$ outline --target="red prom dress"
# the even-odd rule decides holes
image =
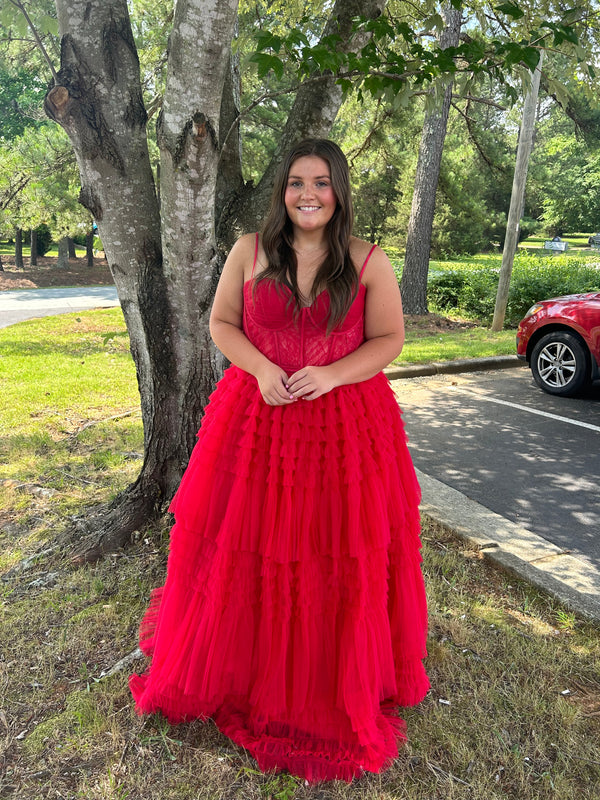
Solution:
[[[335,779],[349,780],[367,771],[378,772],[391,764],[406,733],[396,707],[418,704],[430,686],[423,667],[428,612],[421,570],[418,506],[420,491],[407,447],[399,408],[384,373],[359,383],[338,387],[317,399],[273,407],[264,403],[254,376],[231,365],[209,400],[194,451],[171,508],[175,515],[165,586],[155,590],[140,629],[140,648],[153,659],[146,674],[129,679],[138,713],[161,712],[172,724],[195,718],[212,718],[223,733],[249,751],[263,771],[286,770],[311,782]],[[290,291],[269,281],[244,285],[244,330],[249,340],[290,375],[305,364],[326,365],[355,350],[364,340],[365,288],[362,284],[343,322],[327,336],[328,294],[320,293],[312,305],[290,312]]]

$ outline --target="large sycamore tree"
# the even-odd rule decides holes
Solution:
[[[277,148],[260,181],[250,185],[243,180],[238,118],[239,78],[232,52],[238,12],[238,0],[177,0],[169,42],[166,87],[156,133],[160,155],[160,203],[150,163],[139,63],[126,0],[56,0],[61,44],[60,67],[45,102],[47,114],[65,129],[73,145],[81,176],[81,201],[94,217],[114,277],[130,337],[140,391],[144,433],[144,461],[138,480],[108,508],[90,518],[93,541],[87,539],[80,558],[91,558],[119,546],[174,494],[194,442],[202,412],[224,364],[210,341],[208,323],[211,302],[223,262],[223,252],[236,233],[256,229],[264,212],[280,152],[304,136],[327,136],[342,101],[342,91],[332,74],[322,73],[299,87]],[[351,34],[353,17],[377,18],[386,0],[336,0],[321,36],[336,36],[339,50],[361,47],[369,33]]]

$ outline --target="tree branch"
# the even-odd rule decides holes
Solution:
[[[9,0],[13,6],[14,6],[22,13],[26,20],[28,25],[31,30],[37,45],[48,65],[55,83],[57,83],[57,73],[42,41],[28,13],[23,4],[20,0]]]

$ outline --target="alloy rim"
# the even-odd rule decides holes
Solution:
[[[577,365],[575,356],[572,350],[565,344],[561,342],[555,342],[548,345],[542,349],[538,357],[538,369],[540,376],[544,382],[553,387],[558,388],[566,386],[573,378],[575,374]]]

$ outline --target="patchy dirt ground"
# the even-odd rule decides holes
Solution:
[[[55,267],[57,258],[47,257],[38,258],[38,267],[27,267],[23,270],[17,270],[14,265],[14,259],[3,255],[2,260],[4,271],[0,271],[0,292],[14,289],[45,288],[63,286],[77,286],[110,285],[114,282],[106,260],[95,258],[93,268],[88,267],[84,258],[70,259],[68,270]],[[405,315],[406,328],[419,335],[427,336],[440,332],[446,332],[476,327],[477,323],[468,320],[452,319],[431,313],[425,316]]]
[[[477,327],[478,323],[472,320],[450,318],[432,313],[425,315],[411,315],[405,314],[405,328],[418,336],[427,336],[442,332],[458,331],[467,329]]]
[[[109,285],[113,284],[113,279],[107,262],[103,259],[95,258],[93,267],[88,267],[85,258],[70,259],[68,269],[56,267],[57,258],[53,257],[38,257],[38,266],[34,267],[27,266],[23,271],[15,268],[14,260],[3,254],[2,259],[3,271],[0,271],[0,291],[15,289],[46,288],[60,286],[76,286]]]

